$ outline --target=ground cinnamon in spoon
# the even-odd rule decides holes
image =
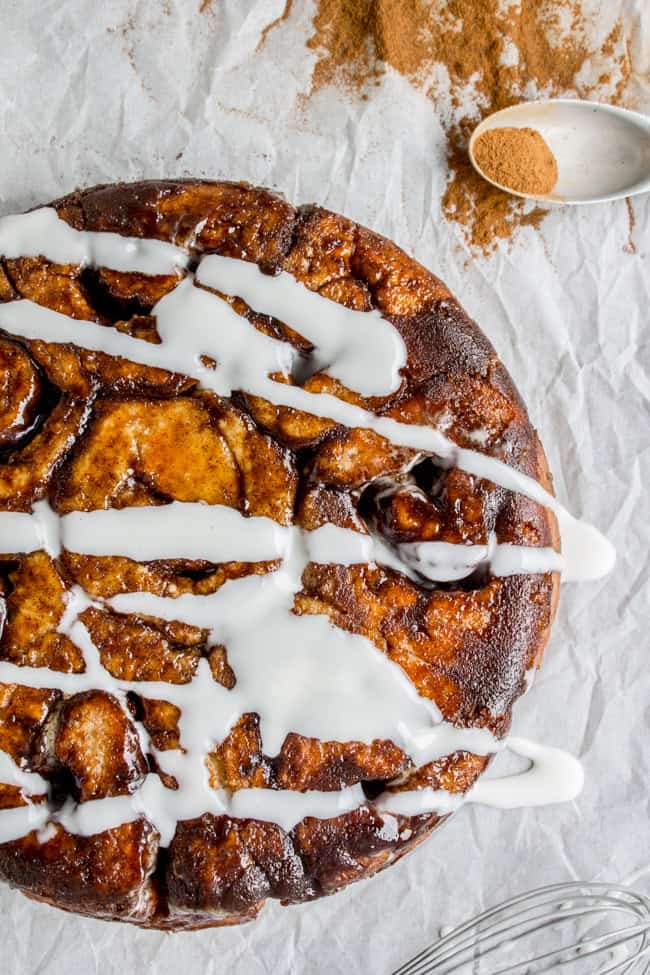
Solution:
[[[491,129],[482,133],[476,140],[473,146],[474,159],[482,173],[489,179],[516,192],[533,195],[541,195],[549,193],[553,188],[557,180],[557,165],[554,155],[537,129],[504,127]]]
[[[449,176],[442,201],[442,215],[457,224],[470,248],[489,253],[499,241],[510,239],[520,226],[538,226],[547,211],[496,189],[476,174],[466,152],[469,137],[481,118],[497,110],[532,98],[574,95],[595,100],[619,102],[631,73],[629,38],[619,22],[612,27],[605,16],[602,31],[588,11],[582,12],[583,0],[409,0],[314,0],[313,32],[306,45],[316,58],[311,81],[311,95],[332,84],[349,89],[365,100],[386,72],[397,71],[428,95],[447,136]],[[264,34],[264,40],[291,17],[292,5],[287,2],[283,11]]]

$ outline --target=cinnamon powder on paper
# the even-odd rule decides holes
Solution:
[[[450,175],[442,200],[442,211],[447,220],[460,224],[466,241],[473,249],[486,254],[494,250],[499,241],[510,241],[517,229],[524,227],[538,228],[548,212],[545,208],[537,205],[529,210],[524,201],[513,197],[490,185],[473,169],[465,146],[452,143],[448,150],[448,162]]]
[[[628,222],[628,240],[623,249],[626,253],[633,254],[637,254],[637,249],[633,239],[633,234],[636,222],[636,219],[631,198],[627,197],[625,201],[627,210]]]
[[[476,140],[473,147],[474,159],[483,174],[493,181],[514,191],[528,194],[539,195],[549,193],[557,181],[557,165],[554,155],[540,133],[536,129],[503,127],[484,131]]]
[[[314,21],[314,33],[306,45],[319,53],[312,86],[317,89],[333,81],[359,83],[369,80],[382,71],[382,61],[415,82],[432,63],[444,64],[449,74],[453,90],[476,78],[477,93],[489,99],[491,112],[512,103],[512,90],[534,80],[541,88],[551,85],[570,86],[589,53],[581,40],[581,16],[579,0],[528,0],[524,3],[505,5],[497,0],[325,0],[319,0]],[[518,49],[518,62],[507,55],[510,43]],[[562,33],[560,44],[551,44],[549,37]]]
[[[277,27],[285,22],[291,15],[293,4],[293,0],[285,0],[285,4],[283,9],[279,16],[265,26],[262,31],[256,49],[257,50],[263,47],[269,34]]]
[[[312,78],[312,93],[333,83],[366,95],[389,65],[427,93],[448,137],[449,176],[441,207],[446,218],[459,224],[468,243],[479,250],[490,251],[499,238],[510,238],[519,226],[538,225],[545,213],[492,187],[474,173],[466,153],[470,133],[483,116],[522,100],[570,94],[618,101],[630,74],[630,59],[620,23],[598,45],[589,40],[589,22],[577,0],[524,0],[509,4],[498,0],[317,0],[312,33],[306,45],[318,55]],[[594,63],[605,63],[607,68],[598,75]],[[591,81],[578,80],[590,74]]]

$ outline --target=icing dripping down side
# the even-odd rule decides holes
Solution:
[[[584,770],[579,760],[563,750],[518,737],[510,737],[507,743],[508,751],[531,761],[530,768],[524,772],[492,779],[481,779],[468,794],[468,801],[488,805],[502,809],[510,809],[559,803],[573,800],[581,793],[584,783]]]
[[[503,746],[514,754],[530,760],[530,767],[525,771],[491,779],[481,778],[466,795],[456,795],[440,790],[424,789],[384,794],[377,799],[375,805],[381,811],[408,816],[433,813],[443,815],[454,811],[466,804],[479,804],[501,809],[510,809],[539,806],[570,801],[579,796],[584,784],[584,772],[581,763],[567,752],[554,747],[542,745],[520,737],[510,737]]]

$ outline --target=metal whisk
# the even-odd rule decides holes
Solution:
[[[394,975],[534,975],[561,971],[563,975],[643,975],[650,971],[650,899],[627,888],[601,883],[566,883],[543,887],[518,896],[490,909],[446,934],[441,939],[395,971]]]

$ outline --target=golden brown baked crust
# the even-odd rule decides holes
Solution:
[[[536,503],[458,470],[439,471],[429,459],[415,466],[427,500],[398,491],[381,507],[368,483],[385,475],[397,479],[416,452],[390,445],[370,431],[354,430],[240,393],[228,400],[198,389],[193,379],[83,350],[0,337],[0,510],[29,511],[34,501],[47,497],[57,512],[202,499],[312,529],[325,522],[359,528],[370,518],[396,540],[484,541],[493,530],[503,542],[558,546],[553,515]],[[53,205],[74,228],[151,237],[190,247],[195,256],[211,251],[256,262],[268,273],[282,268],[322,295],[357,309],[379,308],[401,333],[409,354],[400,390],[389,398],[365,400],[322,373],[307,379],[306,389],[328,391],[404,422],[438,425],[457,443],[498,457],[551,488],[544,453],[516,390],[488,341],[439,280],[384,238],[319,207],[294,208],[273,193],[243,184],[186,181],[103,186],[71,194]],[[328,820],[306,819],[289,834],[271,823],[211,816],[180,824],[169,850],[160,849],[155,829],[143,819],[86,839],[57,829],[45,843],[33,835],[0,846],[0,876],[31,896],[79,913],[171,929],[233,923],[255,917],[267,896],[293,902],[318,897],[375,872],[417,845],[442,819],[436,816],[398,817],[399,833],[393,837],[370,807]],[[402,667],[422,695],[433,698],[448,721],[505,733],[527,669],[540,663],[555,608],[558,578],[550,574],[487,578],[426,588],[387,568],[312,564],[306,569],[296,611],[327,614],[337,626],[365,635]],[[75,673],[84,668],[80,652],[57,628],[66,590],[75,582],[97,597],[141,589],[159,595],[214,592],[229,579],[275,566],[171,560],[139,564],[125,558],[36,553],[2,558],[5,613],[0,659]],[[0,685],[0,746],[19,764],[50,779],[55,796],[82,801],[132,792],[153,762],[142,753],[133,725],[110,695],[97,690],[66,698],[58,691]],[[333,790],[362,781],[368,795],[424,785],[466,792],[489,760],[462,751],[417,770],[393,742],[321,742],[290,733],[277,757],[263,755],[257,714],[245,714],[207,760],[213,786]],[[104,323],[148,341],[158,340],[151,307],[179,281],[176,275],[154,277],[52,264],[43,258],[4,259],[0,269],[0,301],[23,297],[80,319]],[[82,616],[108,670],[118,678],[183,683],[191,680],[201,656],[208,655],[214,678],[229,688],[235,679],[222,648],[206,649],[206,632],[190,625],[148,620],[90,608]],[[132,716],[143,722],[157,750],[179,748],[178,709],[168,702],[131,695]],[[253,313],[235,299],[256,327],[308,349],[308,343],[282,323]],[[17,788],[0,784],[0,809],[24,803]]]

